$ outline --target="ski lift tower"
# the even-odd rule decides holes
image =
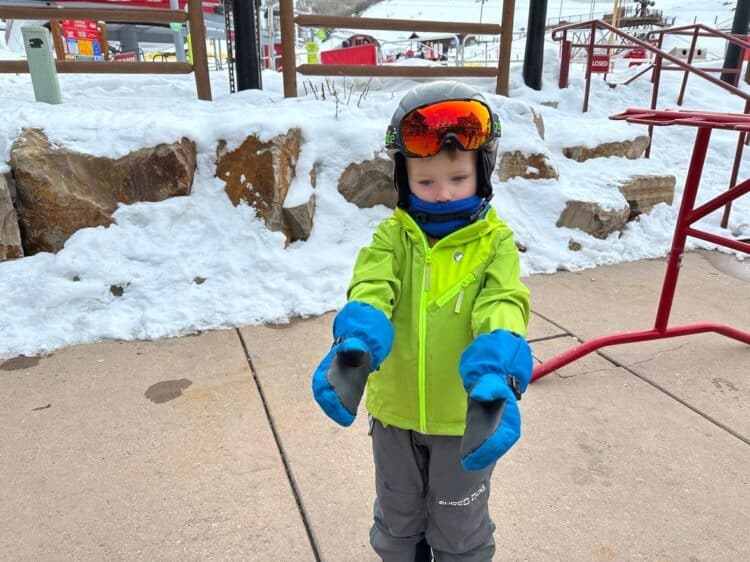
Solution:
[[[632,0],[632,5],[626,6],[624,0],[615,0],[611,12],[603,14],[601,19],[607,23],[625,31],[630,35],[643,40],[648,33],[656,28],[670,27],[670,23],[664,16],[662,11],[654,9],[655,0]],[[594,42],[600,44],[622,45],[622,51],[628,51],[633,47],[626,37],[613,34],[606,30],[598,29]],[[591,30],[587,29],[569,30],[568,35],[572,44],[587,45],[591,42]],[[586,48],[572,48],[571,53],[571,58],[586,58]],[[621,51],[611,51],[610,54],[614,55]]]

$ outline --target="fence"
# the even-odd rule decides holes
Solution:
[[[432,77],[497,77],[496,93],[508,96],[511,46],[515,0],[504,0],[501,25],[417,20],[405,20],[307,15],[293,15],[293,0],[280,0],[282,52],[284,93],[287,98],[297,96],[297,74],[319,76]],[[295,58],[296,37],[294,24],[306,27],[328,27],[392,31],[433,32],[464,34],[499,35],[501,44],[497,68],[426,66],[349,65],[328,65],[310,64],[296,65]]]
[[[187,74],[194,73],[198,98],[202,100],[211,100],[211,94],[205,36],[206,37],[201,0],[188,0],[188,12],[161,9],[121,8],[39,7],[0,5],[0,19],[10,19],[50,21],[53,29],[57,20],[88,20],[124,23],[159,23],[163,24],[188,22],[190,27],[193,63],[171,62],[107,61],[76,61],[56,60],[55,64],[58,73],[125,74]],[[29,68],[26,60],[0,61],[0,73],[29,73]]]

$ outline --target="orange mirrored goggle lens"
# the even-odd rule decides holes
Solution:
[[[402,146],[406,153],[418,157],[432,156],[440,152],[444,142],[449,137],[454,139],[463,150],[474,150],[485,144],[493,136],[491,112],[485,104],[476,100],[450,100],[433,104],[413,110],[402,119],[400,135]]]

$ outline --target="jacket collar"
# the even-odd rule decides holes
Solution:
[[[435,245],[446,246],[450,246],[461,245],[478,238],[492,231],[505,226],[505,223],[498,218],[494,208],[490,207],[485,216],[485,217],[440,239]],[[412,239],[423,240],[426,245],[427,242],[427,236],[408,213],[404,210],[400,208],[395,208],[393,216]]]

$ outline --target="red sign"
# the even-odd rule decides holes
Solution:
[[[130,52],[117,53],[113,55],[113,60],[118,61],[128,61],[137,62],[137,56],[136,52],[132,51]]]
[[[636,66],[641,64],[647,59],[647,55],[646,50],[641,48],[629,50],[624,56],[624,58],[631,59],[636,59],[629,63],[628,67]]]
[[[591,73],[606,73],[609,71],[610,59],[607,54],[593,54],[591,61]]]
[[[66,58],[70,57],[75,60],[103,60],[100,35],[97,22],[92,20],[62,20],[61,25],[66,47]]]
[[[366,44],[357,46],[326,51],[321,52],[321,63],[335,65],[349,64],[362,65],[373,65],[377,64],[377,47],[373,44]]]

